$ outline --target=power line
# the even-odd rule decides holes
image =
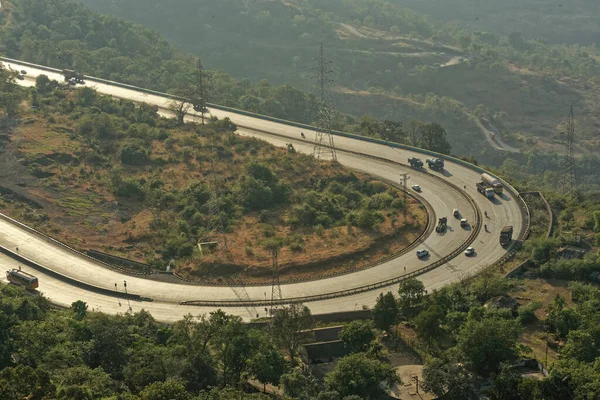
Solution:
[[[200,112],[201,116],[202,125],[206,124],[205,123],[205,114],[207,110],[206,105],[207,102],[206,97],[206,89],[205,74],[202,62],[200,58],[198,58],[197,67],[196,71],[192,74],[195,78],[194,97],[192,101],[194,111]]]
[[[575,190],[577,185],[574,152],[575,124],[575,120],[573,106],[570,107],[570,112],[567,123],[566,139],[565,144],[565,153],[563,163],[564,167],[561,182],[562,189],[564,193],[573,196],[575,195]]]
[[[320,102],[318,112],[317,110],[315,144],[313,152],[313,156],[317,159],[330,156],[332,161],[337,161],[336,151],[333,137],[331,131],[333,112],[330,89],[330,84],[334,81],[329,77],[333,71],[330,69],[331,62],[325,58],[323,44],[320,44],[320,56],[314,59],[317,65],[312,71],[316,73],[313,77],[316,81],[316,93]]]

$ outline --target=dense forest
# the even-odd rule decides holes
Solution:
[[[225,70],[238,77],[264,79],[276,83],[291,83],[304,90],[313,90],[311,66],[318,43],[324,42],[327,56],[332,62],[335,82],[334,95],[339,109],[354,115],[370,114],[377,118],[406,121],[410,119],[434,120],[445,126],[456,154],[480,156],[487,145],[483,135],[472,121],[474,117],[484,117],[496,125],[508,143],[527,151],[537,149],[550,150],[559,146],[561,128],[570,103],[575,105],[578,118],[579,150],[583,155],[590,149],[599,149],[595,134],[597,125],[597,79],[600,70],[597,49],[592,45],[553,45],[522,33],[518,29],[502,34],[487,30],[468,30],[463,25],[434,23],[424,16],[387,0],[354,1],[350,0],[319,1],[259,1],[250,3],[236,0],[216,4],[178,0],[146,8],[139,7],[135,1],[86,1],[90,7],[135,21],[160,31],[174,44],[203,57],[207,65]],[[505,5],[490,1],[488,16],[493,19],[495,8]],[[511,18],[498,15],[500,22]],[[590,7],[579,10],[585,16]]]
[[[567,2],[560,0],[515,0],[509,1],[481,0],[389,0],[393,4],[397,4],[428,15],[433,19],[452,23],[475,31],[487,31],[495,33],[508,35],[514,32],[521,32],[529,39],[543,39],[553,43],[576,43],[584,45],[591,45],[600,41],[600,24],[597,18],[600,12],[600,4],[594,0],[575,0]]]

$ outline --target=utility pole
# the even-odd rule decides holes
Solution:
[[[282,300],[282,293],[280,283],[280,277],[278,261],[278,256],[280,250],[278,246],[271,247],[273,275],[272,280],[272,289],[271,298],[270,313],[273,317],[273,313],[274,303],[278,300]]]
[[[193,105],[193,109],[201,114],[202,125],[206,124],[205,123],[206,103],[206,94],[205,81],[204,79],[205,75],[203,66],[202,62],[200,58],[198,58],[197,67],[196,71],[192,74],[195,78],[195,85]]]
[[[132,308],[130,302],[127,291],[127,283],[124,279],[124,291],[127,298],[128,304],[129,312],[132,312]]]
[[[312,69],[315,74],[313,77],[317,82],[316,87],[316,95],[320,102],[320,106],[317,112],[316,125],[317,126],[313,156],[318,160],[323,156],[330,155],[333,162],[337,162],[337,157],[333,137],[331,133],[332,120],[333,116],[333,111],[329,86],[334,81],[330,79],[330,75],[333,71],[330,69],[331,61],[325,59],[324,54],[323,43],[320,46],[320,56],[313,60],[318,65]]]
[[[416,393],[419,394],[419,378],[418,376],[414,376],[413,379],[415,380],[416,384]]]
[[[562,189],[564,193],[574,197],[576,194],[575,190],[577,185],[576,178],[576,173],[574,155],[575,119],[573,110],[573,106],[571,106],[567,124],[565,153],[563,163],[564,161],[564,166],[562,180]]]
[[[407,182],[410,178],[410,176],[406,173],[401,174],[402,178],[400,180],[401,185],[402,183],[403,189],[403,193],[404,211],[404,217],[406,217],[407,209]]]

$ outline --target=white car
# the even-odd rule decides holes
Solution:
[[[416,253],[418,258],[423,258],[429,255],[429,254],[428,250],[424,249],[420,249],[419,251],[418,249]]]
[[[421,192],[421,188],[420,186],[415,184],[416,185],[412,185],[412,189],[418,192]]]
[[[465,251],[465,254],[466,256],[470,256],[474,255],[475,251],[476,250],[472,247],[468,247]]]
[[[463,228],[464,227],[468,226],[468,220],[464,218],[462,220],[461,218],[460,224]]]

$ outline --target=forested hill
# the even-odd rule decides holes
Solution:
[[[397,0],[289,0],[244,2],[240,0],[218,2],[182,0],[156,1],[149,8],[143,0],[81,0],[90,7],[138,22],[160,31],[172,42],[202,57],[206,65],[222,69],[239,78],[265,79],[273,83],[288,83],[305,90],[313,90],[312,69],[319,42],[324,42],[327,58],[332,61],[335,105],[342,111],[357,116],[366,113],[380,119],[406,121],[413,119],[437,121],[445,127],[455,153],[488,159],[489,145],[484,134],[473,121],[474,117],[487,119],[497,128],[508,145],[527,151],[563,152],[558,133],[563,131],[569,104],[574,104],[578,118],[578,145],[575,151],[582,154],[600,150],[600,143],[595,142],[598,96],[597,84],[600,73],[600,54],[595,47],[551,45],[511,29],[508,35],[495,34],[482,27],[476,31],[467,30],[464,25],[433,22],[427,17],[402,6],[411,5]],[[503,17],[494,17],[495,10],[487,0],[476,3],[486,17],[503,21]],[[527,26],[535,26],[546,13],[542,8]],[[581,16],[590,8],[579,8]],[[533,4],[536,0],[527,0],[522,4]],[[428,4],[437,4],[432,0],[424,0]]]
[[[513,32],[522,32],[528,39],[542,38],[553,43],[578,43],[584,45],[596,44],[600,43],[600,3],[596,0],[489,0],[389,0],[392,4],[397,4],[428,15],[433,19],[445,22],[453,22],[469,29],[507,35]]]

